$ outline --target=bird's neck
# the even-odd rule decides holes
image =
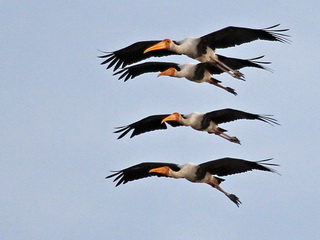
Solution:
[[[191,126],[191,124],[189,120],[190,119],[186,119],[181,116],[180,117],[178,120],[179,123],[185,126]]]
[[[198,168],[198,165],[191,163],[187,163],[183,165],[179,171],[172,171],[171,169],[171,174],[170,172],[171,177],[176,178],[184,178],[191,182],[195,182],[196,180],[196,172]]]
[[[197,46],[199,42],[199,40],[200,39],[196,38],[189,37],[179,42],[172,44],[172,46],[174,49],[174,51],[180,54],[184,54],[192,58],[196,58],[197,56]]]
[[[177,178],[183,178],[183,177],[180,172],[181,171],[174,171],[170,169],[169,174],[168,172],[168,177]]]
[[[192,63],[186,63],[188,64],[184,64],[180,65],[180,71],[176,71],[175,76],[176,77],[181,78],[185,78],[192,81],[194,77],[197,65]]]
[[[172,42],[170,48],[170,50],[179,54],[183,54],[184,53],[184,49],[183,45],[178,44],[174,42]]]
[[[184,72],[180,71],[176,71],[174,75],[173,76],[173,77],[180,78],[184,78],[185,76]]]
[[[182,115],[179,119],[180,123],[184,125],[185,126],[190,126],[195,129],[197,130],[201,129],[201,123],[203,116],[203,114],[201,113],[195,112],[190,114],[186,116],[185,117],[187,118],[183,118]]]

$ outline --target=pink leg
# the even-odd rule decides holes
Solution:
[[[228,73],[229,74],[233,77],[241,80],[244,80],[244,74],[243,74],[240,72],[233,69],[232,69],[226,65],[222,62],[218,60],[214,59],[211,60],[216,63],[216,66],[224,72]]]
[[[234,137],[232,137],[221,131],[217,129],[213,132],[213,133],[231,142],[237,143],[240,144],[240,140],[238,138]]]
[[[219,81],[213,78],[211,78],[209,82],[209,83],[214,85],[227,91],[235,95],[237,95],[237,94],[234,89],[233,89],[229,87],[224,87],[223,85],[219,84]]]
[[[241,203],[241,202],[237,196],[233,194],[230,194],[224,191],[220,186],[217,180],[213,177],[209,183],[209,185],[210,185],[226,195],[227,197],[239,207],[239,206]]]

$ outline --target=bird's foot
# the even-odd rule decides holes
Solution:
[[[241,144],[239,139],[236,137],[230,137],[229,140],[231,142],[238,143],[236,144]]]
[[[230,198],[229,199],[237,205],[238,208],[240,204],[242,204],[238,197],[236,195],[232,194],[231,194],[226,195]]]
[[[225,90],[235,95],[236,97],[237,94],[233,88],[227,87],[226,86]]]
[[[245,81],[244,76],[244,74],[238,71],[233,71],[231,75],[235,78],[237,78],[237,79]]]

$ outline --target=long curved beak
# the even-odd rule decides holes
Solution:
[[[176,69],[172,67],[170,68],[169,68],[166,70],[160,73],[159,73],[157,77],[162,76],[174,76],[176,72]]]
[[[169,172],[169,167],[165,166],[164,167],[154,168],[149,171],[149,173],[156,173],[167,176]]]
[[[155,44],[145,50],[144,49],[144,54],[148,52],[158,50],[167,49],[168,47],[165,41],[161,41],[161,42]]]
[[[177,113],[174,113],[170,115],[165,118],[161,121],[161,124],[167,121],[177,121],[179,117]]]

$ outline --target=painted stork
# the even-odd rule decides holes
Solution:
[[[240,140],[238,138],[229,136],[224,132],[228,131],[219,127],[218,124],[229,122],[236,120],[242,119],[255,120],[259,120],[267,123],[271,125],[275,124],[279,125],[276,119],[270,117],[270,115],[264,115],[254,114],[238,110],[228,108],[228,109],[217,110],[203,114],[204,113],[194,112],[188,115],[177,113],[170,114],[152,115],[126,126],[118,127],[118,130],[113,133],[122,133],[118,138],[119,139],[123,138],[126,134],[133,130],[130,138],[143,133],[151,131],[163,129],[167,129],[166,122],[173,127],[182,126],[189,126],[196,130],[201,131],[205,131],[211,134],[213,133],[231,142],[240,144]]]
[[[225,176],[255,170],[267,171],[277,173],[276,171],[266,166],[278,166],[280,165],[268,162],[272,159],[268,159],[257,161],[251,161],[240,159],[226,157],[219,159],[199,164],[189,163],[182,165],[171,163],[147,162],[141,163],[116,172],[106,177],[107,178],[115,177],[114,182],[118,181],[116,186],[132,181],[152,176],[178,178],[184,178],[190,182],[199,183],[206,183],[215,188],[223,193],[233,202],[239,207],[241,203],[239,199],[236,195],[228,193],[221,188],[220,183],[225,180],[216,176]]]
[[[179,78],[185,78],[191,81],[198,83],[206,82],[212,84],[225,90],[235,95],[237,95],[234,89],[229,87],[225,87],[220,84],[220,81],[212,77],[213,74],[220,74],[224,72],[213,63],[211,62],[197,63],[180,64],[169,62],[146,62],[143,63],[127,67],[113,74],[116,75],[121,74],[118,80],[122,79],[126,80],[134,78],[142,74],[152,72],[162,72],[157,76],[169,76]],[[262,62],[257,60],[265,56],[262,56],[250,59],[239,59],[219,56],[221,61],[234,69],[238,69],[246,67],[253,67],[267,70],[271,70],[259,64],[270,64],[270,62]]]
[[[130,64],[152,57],[158,57],[181,54],[186,55],[201,62],[206,62],[211,61],[216,62],[218,67],[234,76],[234,77],[239,78],[243,75],[237,71],[232,69],[222,62],[215,53],[216,48],[227,48],[257,40],[277,41],[280,42],[285,43],[289,42],[288,38],[289,36],[283,33],[290,29],[274,29],[280,25],[279,24],[263,29],[254,29],[230,26],[211,33],[198,38],[187,38],[181,41],[176,41],[168,39],[163,40],[141,41],[126,47],[99,57],[107,59],[100,64],[108,64],[107,68],[114,66],[114,70],[116,70],[120,67],[124,67]]]

